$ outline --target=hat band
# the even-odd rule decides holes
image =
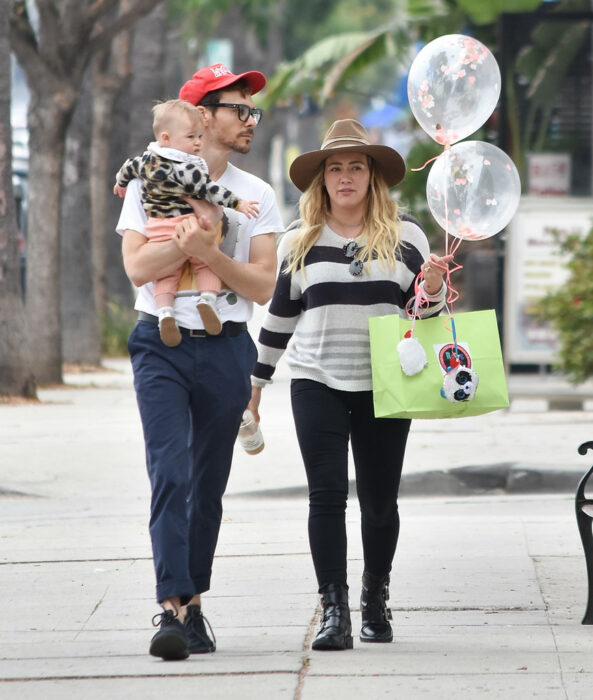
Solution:
[[[342,146],[354,146],[358,145],[363,146],[369,146],[368,141],[354,137],[337,137],[332,139],[328,139],[322,146],[321,150],[325,150],[329,147],[335,148]]]

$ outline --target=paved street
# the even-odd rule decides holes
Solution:
[[[300,700],[372,697],[399,698],[590,698],[593,685],[593,626],[581,626],[587,591],[585,564],[574,515],[574,486],[593,461],[576,453],[580,443],[593,438],[593,405],[587,400],[582,411],[548,410],[548,401],[522,386],[509,410],[456,421],[417,421],[413,427],[404,474],[401,503],[402,531],[390,589],[396,641],[386,646],[355,643],[352,652],[312,652],[309,645],[316,626],[317,594],[306,534],[306,490],[289,408],[286,371],[265,392],[261,419],[267,447],[259,456],[248,456],[237,448],[215,566],[212,590],[204,596],[204,611],[217,634],[217,653],[168,664],[147,655],[152,616],[157,613],[147,521],[149,495],[141,434],[128,360],[105,361],[106,370],[65,375],[66,386],[41,389],[39,404],[0,405],[0,585],[6,599],[0,628],[0,698],[37,699],[203,698],[247,700],[265,698]],[[354,493],[349,506],[349,571],[354,627],[361,626],[358,604],[362,566],[357,507]]]

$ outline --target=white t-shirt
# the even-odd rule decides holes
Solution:
[[[221,246],[225,252],[239,262],[249,262],[250,239],[257,235],[283,232],[284,228],[273,190],[270,185],[259,178],[236,167],[229,163],[224,173],[216,182],[230,190],[246,201],[259,201],[259,215],[252,219],[234,210],[225,209],[225,214],[229,221],[229,230]],[[141,202],[141,180],[135,179],[129,183],[116,230],[122,236],[127,228],[143,233],[147,217]],[[251,319],[254,303],[232,292],[218,297],[217,308],[223,322],[229,320],[241,322]],[[196,297],[180,297],[175,300],[175,316],[180,326],[192,329],[204,328],[196,308]],[[150,282],[139,288],[134,309],[154,315],[159,314],[153,295],[154,283]]]

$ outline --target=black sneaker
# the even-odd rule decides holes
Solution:
[[[154,656],[163,658],[165,660],[179,660],[186,659],[189,655],[188,644],[184,626],[177,618],[177,613],[171,610],[165,610],[164,612],[154,616],[151,623],[156,627],[160,627],[157,633],[152,638],[150,646],[150,654]]]
[[[185,632],[190,654],[207,653],[214,652],[216,648],[216,641],[210,624],[206,618],[202,614],[200,605],[196,604],[192,605],[188,605],[184,622]],[[205,623],[207,623],[211,633],[212,639],[207,634]]]

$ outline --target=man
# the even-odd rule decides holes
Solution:
[[[215,222],[220,215],[213,206],[199,201],[194,206],[199,215],[185,220],[172,241],[151,245],[143,233],[146,217],[141,205],[139,181],[130,182],[117,229],[123,236],[122,251],[126,274],[139,289],[135,306],[140,318],[128,341],[146,448],[147,468],[152,490],[150,528],[157,585],[156,596],[164,611],[152,620],[159,629],[151,641],[150,654],[167,660],[187,658],[188,654],[215,651],[215,641],[207,635],[201,608],[201,594],[209,589],[212,564],[222,516],[222,497],[228,480],[234,444],[243,412],[251,396],[250,375],[256,360],[256,350],[245,324],[251,316],[254,301],[263,305],[271,297],[275,282],[276,260],[275,234],[284,230],[273,191],[268,184],[228,163],[229,152],[247,153],[262,111],[254,109],[252,96],[265,86],[265,77],[256,70],[236,75],[220,63],[198,71],[180,90],[179,97],[198,106],[204,118],[204,130],[201,154],[209,166],[211,179],[246,200],[259,202],[259,215],[250,219],[235,211],[224,209],[227,233],[220,250]],[[172,349],[161,343],[151,281],[173,271],[191,256],[201,259],[232,291],[217,301],[224,330],[217,336],[207,336],[192,297],[176,298],[175,311],[183,342]]]

